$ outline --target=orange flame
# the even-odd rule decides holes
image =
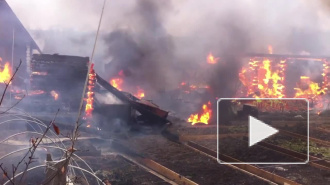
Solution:
[[[242,83],[245,87],[246,91],[246,96],[251,96],[255,98],[281,98],[285,97],[284,90],[285,88],[284,83],[284,79],[286,67],[286,61],[281,61],[276,65],[272,65],[271,61],[267,59],[261,61],[255,60],[250,60],[248,67],[243,67],[239,74],[239,78]]]
[[[248,66],[244,66],[241,70],[239,74],[239,78],[242,83],[243,87],[238,91],[236,97],[244,96],[258,98],[282,98],[286,97],[285,90],[285,82],[286,60],[282,60],[274,63],[268,59],[258,60],[259,58],[251,59]],[[294,89],[295,93],[294,98],[308,98],[311,102],[311,106],[315,111],[319,111],[325,108],[330,103],[326,96],[321,96],[328,93],[330,84],[329,80],[330,72],[330,65],[329,61],[325,60],[321,60],[323,63],[323,70],[321,74],[323,78],[322,83],[313,82],[308,76],[301,76],[299,81]]]
[[[117,75],[117,77],[110,79],[110,84],[118,90],[121,91],[125,90],[125,88],[123,88],[124,82],[123,78],[121,78],[125,76],[125,75],[123,70],[120,70]],[[136,89],[137,87],[136,93],[134,95],[135,97],[140,98],[140,99],[145,97],[145,92],[141,87],[137,86]]]
[[[293,88],[296,90],[295,98],[309,98],[313,99],[317,96],[321,94],[325,94],[325,91],[322,89],[321,88],[318,83],[311,81],[309,77],[305,76],[301,76],[300,79],[300,83],[299,83],[297,88]],[[306,88],[304,89],[303,87],[305,86]]]
[[[54,98],[54,100],[58,100],[59,94],[55,91],[53,90],[50,92],[51,94]]]
[[[94,92],[93,92],[95,85],[96,75],[94,69],[94,64],[91,64],[91,66],[88,78],[88,84],[87,89],[88,87],[86,102],[85,110],[85,114],[88,119],[88,117],[91,118],[92,116],[92,112],[94,109],[93,105],[94,99]]]
[[[209,124],[209,119],[211,118],[212,112],[212,111],[210,107],[211,107],[211,103],[209,101],[208,103],[203,105],[202,109],[202,113],[200,114],[196,113],[198,114],[191,114],[187,121],[190,122],[191,122],[192,125],[196,125],[194,124],[199,123]]]
[[[137,92],[138,93],[133,96],[135,96],[139,98],[140,98],[140,99],[145,97],[145,93],[143,89],[139,87],[136,88],[138,88]]]
[[[121,78],[114,78],[110,80],[110,84],[114,87],[120,91],[122,91],[122,89],[123,79]]]
[[[212,64],[216,64],[218,62],[219,58],[215,58],[211,52],[210,52],[207,57],[207,63]]]
[[[11,67],[9,62],[6,62],[2,70],[0,68],[0,83],[8,83],[10,81],[11,75]],[[0,63],[2,62],[2,58],[0,58]]]

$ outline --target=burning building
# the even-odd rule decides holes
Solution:
[[[140,120],[160,123],[166,123],[166,119],[168,112],[161,109],[156,105],[151,102],[141,99],[129,93],[120,90],[120,88],[112,86],[110,82],[102,79],[94,70],[93,64],[88,72],[89,57],[70,56],[54,54],[55,55],[45,54],[34,54],[31,61],[30,87],[28,97],[28,107],[39,115],[40,112],[49,113],[53,113],[59,108],[63,111],[69,113],[74,113],[74,116],[78,112],[86,77],[88,73],[88,78],[84,100],[84,112],[83,117],[88,127],[92,127],[109,128],[109,124],[118,120],[127,123],[135,123]]]
[[[247,65],[243,66],[239,74],[239,78],[243,86],[238,91],[237,97],[269,98],[305,98],[309,100],[312,108],[322,110],[327,107],[329,88],[329,57],[315,56],[296,56],[288,55],[257,54],[252,55]]]
[[[247,54],[239,56],[241,62],[240,71],[235,75],[237,79],[232,80],[238,82],[235,91],[230,96],[230,98],[305,98],[309,100],[312,112],[320,113],[322,111],[329,108],[329,61],[330,57],[324,56],[296,55],[287,55],[273,54],[272,47],[269,47],[269,54]],[[215,113],[216,107],[210,105],[216,105],[216,100],[222,97],[220,95],[212,93],[212,86],[208,86],[210,90],[205,92],[203,96],[208,98],[194,107],[199,107],[199,109],[185,119],[192,124],[201,123],[205,124],[216,123],[216,114],[212,114],[212,110]],[[272,105],[254,105],[261,109],[265,107],[272,107],[273,111],[284,111],[293,110],[295,107],[290,107],[279,102]],[[214,61],[218,59],[209,54],[207,58],[207,63],[214,65]],[[186,85],[186,83],[182,83],[181,87]],[[203,97],[199,95],[199,99],[203,99]]]

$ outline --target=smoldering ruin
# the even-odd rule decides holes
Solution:
[[[327,1],[261,1],[245,0],[200,2],[190,1],[143,0],[126,2],[108,1],[49,1],[42,3],[34,1],[20,5],[14,0],[0,0],[0,87],[4,93],[1,101],[0,128],[0,168],[3,175],[0,182],[4,184],[187,184],[328,184],[330,175],[329,148],[329,108],[330,47],[329,6]],[[280,130],[280,134],[261,142],[253,150],[259,154],[245,153],[248,130],[245,120],[250,116],[255,117]],[[217,164],[221,160],[227,162],[240,162],[246,160],[271,160],[280,158],[286,161],[305,159],[306,129],[303,123],[310,120],[309,154],[312,160],[302,168],[297,168],[293,165],[229,165]],[[309,110],[304,109],[305,103],[287,103],[281,100],[264,103],[259,100],[267,98],[291,98],[308,100]],[[237,100],[217,105],[217,101],[222,98],[252,98],[254,101],[241,102]],[[241,150],[235,151],[233,146],[240,146]],[[217,153],[219,147],[226,150]],[[26,11],[33,6],[35,11]]]

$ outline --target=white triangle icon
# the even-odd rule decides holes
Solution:
[[[250,147],[259,142],[277,133],[278,131],[278,130],[270,126],[255,118],[251,116],[249,116],[249,147]]]

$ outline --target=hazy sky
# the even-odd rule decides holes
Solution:
[[[200,65],[205,65],[205,58],[209,52],[220,57],[224,64],[217,67],[211,75],[209,71],[200,73],[208,76],[197,77],[208,79],[212,88],[218,96],[233,93],[227,89],[234,89],[235,82],[231,82],[237,75],[243,62],[238,60],[234,57],[246,53],[268,53],[268,45],[272,45],[274,54],[297,54],[330,55],[330,15],[329,0],[168,0],[107,0],[104,17],[101,28],[100,37],[94,59],[96,70],[107,79],[116,74],[122,69],[129,71],[131,83],[137,85],[143,85],[151,87],[157,92],[161,92],[164,87],[174,89],[183,81],[196,78],[196,73],[191,71],[201,71]],[[40,47],[44,53],[55,53],[82,56],[91,56],[96,31],[102,7],[103,0],[6,0]],[[218,83],[219,78],[227,84]],[[146,84],[138,84],[142,82]]]
[[[329,9],[324,8],[325,4],[320,0],[313,1],[307,0],[209,0],[202,1],[192,0],[158,0],[154,2],[157,12],[144,12],[139,9],[142,0],[107,0],[104,17],[101,29],[101,37],[97,50],[97,56],[101,61],[112,56],[105,56],[106,50],[106,44],[102,37],[119,28],[128,29],[133,33],[146,31],[140,27],[141,23],[154,19],[159,22],[156,26],[160,26],[166,34],[176,37],[188,37],[193,38],[188,42],[188,46],[194,45],[194,51],[188,50],[184,47],[180,47],[179,53],[204,52],[216,49],[220,50],[221,42],[229,40],[225,37],[220,37],[225,29],[224,25],[233,25],[245,33],[250,39],[255,40],[251,46],[251,51],[262,52],[267,51],[267,45],[273,45],[274,51],[290,53],[286,48],[289,38],[294,30],[299,33],[298,37],[307,38],[306,42],[313,42],[316,38],[318,43],[312,46],[318,49],[322,46],[322,50],[330,53],[330,41],[326,41],[323,36],[330,32],[330,20]],[[47,53],[55,53],[87,56],[91,53],[96,30],[102,6],[104,0],[7,0],[8,3],[42,49]]]
[[[249,20],[257,19],[261,19],[269,21],[274,21],[274,25],[285,16],[288,20],[281,21],[284,24],[296,24],[296,26],[303,26],[307,17],[299,15],[309,10],[313,12],[318,18],[317,22],[320,29],[330,31],[330,16],[321,9],[320,1],[317,0],[312,3],[308,0],[293,0],[289,2],[286,0],[263,0],[261,4],[259,0],[241,0],[236,3],[230,1],[212,0],[201,1],[189,0],[177,0],[171,2],[171,10],[163,20],[166,28],[171,35],[178,35],[183,36],[193,29],[199,26],[199,22],[205,22],[209,20],[210,24],[214,24],[214,20],[227,12],[228,7],[234,11],[248,12],[247,17],[253,17]],[[104,0],[12,0],[7,1],[26,28],[31,32],[33,30],[60,30],[58,31],[69,30],[83,32],[95,31],[97,27],[103,1]],[[113,29],[119,27],[125,27],[125,21],[131,21],[124,18],[130,15],[138,0],[127,0],[123,1],[107,0],[102,28],[102,32],[109,32]],[[291,19],[295,21],[287,21]]]

